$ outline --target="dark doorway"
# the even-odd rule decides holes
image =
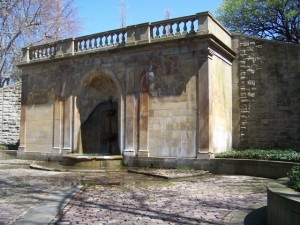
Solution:
[[[86,154],[112,155],[120,155],[120,152],[118,144],[118,103],[111,100],[103,102],[98,105],[90,115],[81,127],[82,141],[83,153]]]

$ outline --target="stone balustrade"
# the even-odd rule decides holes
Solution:
[[[59,57],[71,56],[80,53],[117,47],[124,47],[168,40],[172,38],[186,38],[191,36],[212,34],[223,41],[228,47],[231,47],[231,35],[223,26],[219,24],[213,16],[208,11],[194,15],[171,19],[150,23],[146,23],[130,26],[120,29],[74,38],[65,39],[55,42],[37,46],[31,46],[23,49],[23,54],[22,63],[27,63],[44,59],[61,58]]]
[[[74,51],[76,52],[80,52],[88,50],[104,48],[105,47],[120,45],[124,45],[126,42],[127,36],[127,32],[126,28],[122,29],[121,29],[95,34],[90,35],[77,38],[74,39]]]
[[[196,34],[195,30],[195,26],[194,23],[199,21],[198,20],[197,15],[193,16],[190,16],[172,19],[155,22],[151,24],[151,35],[152,39],[155,39],[168,37],[191,34],[191,35]]]

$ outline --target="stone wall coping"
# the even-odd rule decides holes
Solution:
[[[300,45],[295,43],[286,42],[277,40],[266,39],[258,37],[245,34],[237,32],[231,32],[232,39],[233,38],[238,37],[242,37],[254,40],[254,41],[258,41],[272,43],[275,45],[287,45],[291,46],[292,45],[293,47],[300,48]]]
[[[284,178],[280,178],[273,182],[268,183],[267,187],[269,191],[271,191],[276,194],[281,196],[281,197],[289,199],[289,200],[298,202],[300,205],[300,192],[297,191],[293,189],[288,186],[289,180],[289,178],[285,177]]]

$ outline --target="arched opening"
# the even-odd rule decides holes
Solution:
[[[80,126],[79,153],[93,155],[120,155],[120,111],[119,107],[120,103],[120,93],[116,82],[108,75],[104,73],[100,73],[88,76],[82,81],[80,93],[78,98],[77,105],[80,116]]]
[[[113,155],[119,155],[120,153],[118,142],[118,103],[113,101],[111,98],[107,101],[99,103],[87,119],[81,126],[82,139],[82,143],[83,153],[88,154]]]

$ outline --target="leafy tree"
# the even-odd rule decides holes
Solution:
[[[2,81],[11,78],[16,79],[18,72],[16,65],[21,60],[21,47],[52,42],[75,34],[79,30],[79,25],[75,7],[74,6],[74,0],[0,0],[0,87],[4,82]]]
[[[220,7],[217,10],[217,19],[226,27],[232,31],[241,32],[250,35],[257,36],[263,38],[285,41],[287,42],[300,43],[300,0],[224,0]]]

